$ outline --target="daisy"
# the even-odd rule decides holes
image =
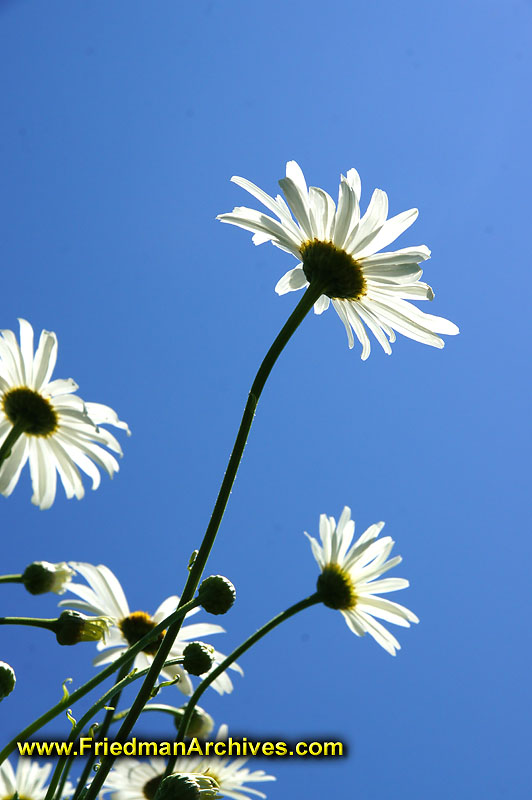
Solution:
[[[152,616],[143,611],[131,612],[125,595],[120,583],[112,571],[104,565],[95,566],[87,563],[70,562],[70,566],[86,580],[87,584],[70,583],[67,590],[78,596],[81,600],[63,600],[58,604],[87,613],[109,617],[113,622],[104,642],[100,641],[96,647],[103,652],[92,662],[97,666],[109,663],[117,659],[130,646],[134,644],[177,609],[179,596],[171,596],[162,603]],[[225,632],[221,626],[209,623],[197,623],[182,627],[168,657],[172,659],[181,657],[188,643],[216,633]],[[192,695],[193,686],[187,672],[179,664],[162,669],[161,675],[170,680],[179,677],[178,688],[186,695]],[[162,635],[136,656],[135,665],[136,669],[143,669],[150,666],[162,639]],[[225,671],[211,685],[221,694],[233,692],[233,685],[228,675]],[[223,654],[214,649],[214,668],[226,658]],[[201,609],[195,608],[186,615],[186,619],[196,614]],[[231,668],[242,674],[242,669],[234,663]]]
[[[361,189],[360,176],[354,168],[341,178],[337,208],[331,197],[323,189],[307,186],[302,170],[294,160],[286,164],[286,178],[279,181],[287,202],[278,194],[275,199],[246,179],[234,175],[230,180],[246,190],[277,216],[278,220],[264,213],[245,207],[235,207],[233,212],[219,215],[217,219],[254,232],[253,241],[256,245],[269,241],[297,258],[300,263],[281,278],[274,289],[280,295],[315,284],[323,291],[314,306],[315,314],[321,314],[328,308],[331,300],[346,329],[350,349],[354,346],[353,330],[361,345],[363,361],[370,355],[370,343],[365,326],[369,329],[387,354],[391,353],[390,343],[395,341],[394,330],[414,340],[440,348],[445,344],[437,334],[458,334],[457,326],[445,319],[422,312],[406,300],[432,300],[434,296],[431,287],[419,280],[422,274],[419,263],[431,257],[429,249],[423,245],[382,253],[378,252],[399,237],[417,219],[418,209],[411,209],[388,219],[388,198],[384,191],[376,188],[366,212],[361,219],[359,205]]]
[[[218,785],[221,795],[236,800],[249,800],[249,794],[261,798],[267,797],[264,793],[246,785],[252,783],[277,780],[274,776],[268,775],[263,770],[251,771],[244,767],[247,758],[230,759],[212,756],[185,756],[177,759],[173,773],[191,773],[213,778]],[[130,758],[116,761],[116,767],[109,773],[104,786],[104,791],[112,791],[111,800],[152,800],[165,770],[165,763],[163,759],[152,758],[147,762],[142,762]],[[216,739],[226,741],[228,737],[228,729],[226,725],[221,725]]]
[[[0,800],[12,800],[18,795],[19,800],[43,800],[46,794],[46,783],[52,768],[51,764],[41,766],[27,758],[19,758],[15,772],[7,759],[0,766]],[[69,781],[64,787],[64,794],[69,793],[73,788]]]
[[[386,650],[393,655],[400,647],[398,641],[376,618],[408,628],[411,622],[418,622],[416,615],[403,606],[377,596],[383,593],[399,590],[409,586],[409,581],[399,578],[376,579],[402,561],[400,556],[387,560],[394,544],[390,536],[376,540],[385,523],[380,522],[369,527],[352,546],[355,524],[350,518],[351,510],[345,506],[337,526],[334,517],[320,516],[320,532],[321,544],[307,533],[314,556],[322,571],[318,579],[317,589],[323,603],[327,606],[341,611],[349,628],[358,636],[368,633]]]
[[[20,346],[12,330],[0,331],[0,446],[17,425],[22,431],[6,460],[0,466],[0,493],[8,497],[16,485],[24,465],[29,461],[33,491],[32,502],[42,509],[49,508],[55,500],[57,472],[61,478],[67,498],[83,498],[84,491],[79,468],[92,479],[92,489],[98,488],[100,481],[98,466],[106,470],[110,477],[119,469],[117,461],[104,447],[122,455],[121,447],[115,437],[99,425],[107,423],[130,432],[126,423],[120,421],[112,409],[102,404],[85,402],[73,393],[79,388],[72,379],[51,379],[57,356],[57,339],[55,333],[42,331],[37,350],[34,354],[32,325],[20,318]]]

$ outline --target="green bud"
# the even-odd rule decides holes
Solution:
[[[54,629],[58,643],[62,645],[74,645],[83,641],[98,641],[104,639],[112,622],[109,617],[89,617],[79,612],[72,610],[65,610],[56,621]]]
[[[198,706],[195,706],[187,728],[187,737],[191,738],[195,737],[203,739],[207,738],[214,728],[214,720],[205,710]],[[176,728],[179,729],[187,705],[177,709],[174,719]]]
[[[28,592],[35,595],[50,592],[60,594],[64,593],[74,573],[64,561],[56,564],[44,561],[39,562],[34,562],[27,567],[22,575],[22,581]]]
[[[213,778],[203,775],[188,773],[177,773],[164,778],[159,785],[154,800],[212,800],[222,797],[218,792],[218,784]]]
[[[198,593],[198,597],[203,608],[209,613],[216,615],[226,613],[232,606],[236,597],[236,591],[234,586],[228,579],[220,575],[207,577],[201,584]]]
[[[183,652],[184,659],[183,664],[183,668],[188,672],[193,675],[199,676],[209,671],[214,663],[214,647],[200,642],[192,642],[186,646]]]
[[[0,661],[0,701],[9,695],[15,687],[16,679],[15,673],[12,667],[4,661]]]

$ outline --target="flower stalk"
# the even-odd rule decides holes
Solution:
[[[11,455],[12,448],[23,432],[25,427],[22,422],[16,422],[0,448],[0,471],[4,461]]]
[[[35,720],[12,739],[0,752],[0,765],[15,750],[18,742],[27,740],[38,730],[91,691],[93,689],[143,650],[150,642],[167,628],[173,621],[182,619],[192,610],[199,605],[199,601],[195,599],[175,610],[171,615],[156,626],[141,639],[127,650],[123,654],[73,693],[66,696],[54,706]],[[116,686],[112,688],[116,691]]]
[[[199,583],[220,526],[243,453],[262,391],[271,371],[283,349],[306,315],[323,292],[323,284],[312,282],[274,341],[261,364],[251,387],[233,448],[211,517],[199,550],[191,567],[180,602],[180,607],[193,597]],[[119,739],[126,739],[149,699],[154,685],[181,627],[182,618],[169,628],[161,644],[142,687],[137,696],[117,735]],[[94,800],[102,787],[115,759],[113,756],[106,756],[83,800]]]
[[[77,740],[84,728],[96,713],[113,701],[117,693],[119,694],[131,683],[146,675],[147,670],[128,672],[131,661],[123,665],[120,675],[114,685],[97,700],[73,727],[66,742],[71,744]],[[53,775],[44,800],[52,800],[61,778],[61,787],[65,782],[73,761],[77,756],[73,754],[68,757],[66,763],[59,760]],[[168,662],[168,667],[177,663],[181,663],[182,659],[173,659]],[[109,711],[110,717],[111,719],[114,711]],[[80,778],[78,788],[83,785]],[[56,797],[61,798],[60,790]],[[89,760],[90,766],[94,761]],[[101,733],[98,739],[102,738]]]
[[[260,628],[240,645],[203,680],[191,697],[186,707],[175,741],[182,741],[186,734],[188,726],[196,705],[201,696],[211,683],[244,653],[276,627],[299,612],[323,601],[318,592],[293,605],[273,618]],[[167,765],[165,775],[169,775],[173,771],[176,761],[176,757],[171,757]]]

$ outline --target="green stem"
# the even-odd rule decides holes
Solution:
[[[67,744],[75,742],[77,740],[84,728],[94,715],[109,703],[113,703],[114,695],[119,694],[131,683],[146,675],[149,668],[144,669],[144,670],[127,674],[119,680],[96,701],[73,727],[66,741]],[[60,759],[57,765],[46,793],[44,800],[51,800],[61,777],[61,786],[63,786],[70,770],[73,760],[80,754],[73,752],[67,758],[64,767]],[[180,657],[166,662],[165,666],[171,666],[175,664],[181,664],[184,658]],[[57,792],[57,797],[61,798],[61,792]],[[82,779],[80,778],[78,786],[82,785]],[[103,737],[99,736],[98,741]],[[88,763],[92,763],[90,759]]]
[[[0,583],[23,583],[23,574],[14,574],[12,575],[4,575],[0,576]]]
[[[12,448],[20,436],[24,431],[24,425],[16,422],[0,448],[0,470],[3,463],[11,454]]]
[[[10,624],[17,625],[22,625],[43,628],[55,632],[55,627],[57,622],[57,618],[51,619],[30,618],[20,617],[0,617],[0,625]]]
[[[186,707],[178,732],[176,741],[183,741],[191,717],[197,703],[201,696],[217,677],[227,669],[245,652],[277,626],[297,613],[315,604],[322,602],[320,595],[316,593],[295,604],[273,618],[248,638],[238,647],[205,678],[192,695]],[[170,775],[174,768],[177,757],[170,757],[164,776]]]
[[[170,714],[175,717],[179,716],[180,709],[175,707],[164,704],[156,704],[154,703],[145,705],[141,712],[143,713],[152,711]],[[121,711],[113,716],[113,722],[116,722],[125,717],[129,713],[130,709],[128,708]],[[76,800],[75,794],[71,800]]]
[[[180,607],[154,628],[135,644],[129,648],[117,659],[71,694],[67,696],[25,728],[0,751],[0,765],[17,746],[17,742],[27,741],[31,735],[87,694],[100,683],[111,675],[125,663],[129,661],[140,652],[170,624],[185,617],[191,610],[199,605],[199,601],[195,599]]]
[[[187,603],[196,591],[211,550],[227,504],[249,433],[259,399],[269,374],[283,349],[308,312],[323,293],[323,286],[310,284],[270,348],[261,364],[251,387],[235,442],[214,508],[201,545],[190,571],[180,602]],[[150,670],[133,704],[118,733],[118,738],[126,740],[148,699],[162,667],[180,630],[181,621],[170,627],[156,654]],[[108,756],[102,762],[100,767],[83,800],[95,800],[116,757]]]
[[[121,689],[116,691],[109,704],[112,708],[108,709],[101,725],[98,730],[97,740],[100,741],[104,739],[108,731],[121,695]],[[90,774],[93,765],[97,755],[94,753],[88,758],[80,777],[75,792],[70,800],[77,800]],[[128,674],[132,665],[131,659],[123,664],[117,677],[115,683],[115,689],[119,685]],[[66,780],[66,776],[63,776],[62,783]]]

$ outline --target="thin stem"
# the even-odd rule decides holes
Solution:
[[[142,713],[153,711],[165,713],[169,714],[175,717],[180,716],[180,712],[183,713],[182,709],[164,704],[158,704],[152,703],[144,706]],[[125,717],[130,709],[128,708],[121,711],[113,716],[113,722],[116,722]],[[75,794],[72,799],[75,800]]]
[[[129,661],[140,652],[170,624],[185,617],[191,610],[199,605],[198,599],[194,599],[185,605],[180,607],[150,631],[140,640],[129,648],[117,659],[71,694],[67,696],[25,728],[0,751],[0,765],[16,747],[18,742],[27,741],[31,735],[87,694],[100,683],[111,675],[125,663]]]
[[[111,708],[107,710],[106,714],[102,723],[98,730],[97,742],[103,740],[106,736],[114,716],[115,711],[121,695],[121,688],[115,694],[110,701]],[[77,800],[89,776],[96,757],[95,753],[89,757],[79,778],[78,784],[71,800]],[[132,659],[123,664],[117,677],[114,686],[118,686],[128,674],[132,665]],[[64,776],[63,783],[67,776]]]
[[[277,626],[297,613],[313,605],[321,602],[320,594],[316,593],[295,604],[273,618],[248,638],[238,647],[205,678],[192,695],[186,707],[180,724],[176,741],[183,741],[188,725],[197,703],[201,696],[217,677],[227,669],[245,652]],[[170,758],[166,768],[165,776],[170,775],[174,768],[177,756]]]
[[[0,576],[0,583],[23,583],[23,574],[14,574],[12,575],[4,575]]]
[[[13,625],[19,625],[43,628],[54,632],[57,621],[57,618],[51,619],[30,618],[20,617],[0,617],[0,625],[12,624]]]
[[[194,595],[200,580],[218,531],[240,463],[259,399],[267,379],[277,359],[294,332],[317,300],[323,293],[323,286],[310,284],[270,348],[261,364],[251,387],[235,442],[213,511],[201,545],[190,571],[179,604],[187,603]],[[133,704],[118,733],[119,738],[125,740],[131,731],[151,693],[152,688],[178,634],[181,626],[181,621],[170,627],[156,654],[150,670]],[[94,800],[101,788],[114,761],[115,756],[106,756],[100,767],[83,800]]]
[[[111,701],[113,694],[119,693],[131,683],[146,675],[149,669],[147,668],[141,671],[128,673],[112,687],[111,687],[94,703],[73,727],[66,741],[67,744],[75,742],[80,735],[83,729],[93,716]],[[54,794],[59,781],[60,777],[63,776],[62,784],[64,784],[74,758],[78,756],[79,752],[73,752],[68,756],[64,767],[61,761],[58,762],[45,796],[45,800],[51,800]],[[182,664],[183,657],[167,661],[165,666],[170,666],[178,663]],[[57,797],[61,797],[60,792]]]
[[[0,448],[0,470],[3,463],[11,454],[12,448],[15,443],[24,431],[24,425],[19,422],[13,425],[13,427],[7,436]]]

